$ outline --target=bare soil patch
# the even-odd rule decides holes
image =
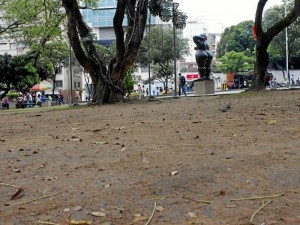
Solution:
[[[60,224],[126,225],[133,224],[173,225],[196,224],[212,225],[287,224],[292,225],[300,224],[300,104],[300,90],[291,91],[267,91],[259,93],[247,93],[236,95],[201,97],[183,97],[178,99],[132,100],[113,105],[76,107],[64,110],[38,109],[7,111],[0,112],[1,121],[0,136],[0,225]],[[270,201],[270,203],[254,214],[261,206]],[[259,197],[255,199],[241,199]]]

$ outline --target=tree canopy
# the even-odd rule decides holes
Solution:
[[[253,23],[253,21],[243,21],[237,25],[226,28],[225,29],[221,36],[220,42],[218,45],[217,52],[217,56],[218,58],[224,56],[226,53],[231,51],[240,52],[246,51],[248,49],[252,52],[254,52],[255,44],[252,33]]]
[[[264,89],[265,87],[267,75],[268,75],[267,70],[269,63],[269,59],[268,48],[271,42],[274,38],[276,36],[283,30],[290,25],[295,22],[300,15],[300,0],[293,1],[294,5],[291,9],[287,14],[287,15],[275,22],[274,24],[267,28],[264,28],[262,23],[263,17],[263,11],[266,4],[268,0],[259,0],[257,6],[254,26],[254,30],[256,34],[256,49],[255,47],[256,58],[254,74],[254,89],[259,90]]]
[[[247,56],[247,51],[245,52],[240,52],[230,51],[220,58],[219,57],[219,62],[218,67],[223,73],[242,72],[247,72],[251,70],[253,70],[254,61],[254,57],[252,56]]]
[[[270,62],[269,67],[276,69],[282,69],[286,67],[286,31],[284,28],[279,34],[274,37],[269,46],[268,50],[270,57]],[[298,19],[294,22],[288,26],[288,41],[289,67],[293,69],[300,69],[300,50],[298,46],[300,45],[300,32],[299,28],[300,24],[300,20]],[[263,19],[263,26],[265,30],[270,27],[277,21],[283,18],[285,14],[285,8],[284,4],[279,6],[275,6],[265,11]],[[295,3],[291,1],[286,4],[287,10],[288,12],[293,8]]]
[[[28,91],[33,84],[37,83],[39,80],[36,68],[32,65],[34,64],[26,58],[26,55],[17,56],[13,56],[6,54],[0,56],[0,90],[3,91],[2,98],[6,94],[11,90]]]

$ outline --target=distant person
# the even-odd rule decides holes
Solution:
[[[142,97],[142,88],[140,84],[138,84],[138,89],[137,87],[138,94],[138,98],[141,99]]]
[[[152,86],[152,95],[155,96],[156,96],[156,87],[154,83]]]
[[[185,96],[187,95],[186,92],[186,81],[185,76],[180,73],[179,74],[179,95],[180,97],[181,93],[185,95]]]
[[[80,94],[79,90],[76,90],[75,93],[75,97],[74,95],[75,99],[75,104],[79,104],[80,98]]]
[[[274,88],[273,87],[272,82],[273,84],[273,78],[272,74],[269,78],[268,82],[269,84],[270,89]]]
[[[32,105],[32,97],[29,91],[28,93],[27,91],[26,96],[26,107],[29,108],[30,106],[31,103]]]
[[[187,91],[188,92],[192,91],[191,90],[190,83],[188,81],[186,85]]]
[[[160,91],[159,87],[156,87],[156,95],[159,96],[160,95]]]
[[[41,96],[42,96],[41,92],[37,91],[39,92],[36,92],[36,105],[40,106],[41,108],[41,104],[42,100],[41,102]]]
[[[58,106],[59,104],[60,106],[63,102],[63,96],[61,92],[60,91],[57,97]]]
[[[175,96],[175,86],[174,82],[171,83],[172,95]]]
[[[292,85],[295,85],[294,76],[293,74],[291,79]]]
[[[9,100],[7,96],[3,96],[5,97],[2,99],[2,108],[10,109],[9,108]]]

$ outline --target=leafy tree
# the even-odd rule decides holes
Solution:
[[[116,38],[116,52],[114,56],[107,65],[96,51],[90,28],[84,23],[79,6],[77,1],[66,0],[62,0],[63,6],[65,8],[68,19],[68,34],[72,48],[78,61],[86,71],[88,71],[93,82],[93,102],[96,104],[116,102],[123,98],[125,92],[122,86],[127,72],[134,63],[137,57],[138,51],[142,41],[148,16],[148,8],[150,8],[152,14],[160,16],[165,21],[172,19],[178,28],[183,28],[185,24],[186,15],[176,9],[175,16],[172,18],[172,2],[167,2],[163,0],[141,0],[117,1],[117,5],[113,21]],[[127,25],[126,29],[122,26],[126,15]]]
[[[48,42],[60,40],[63,38],[62,33],[63,22],[67,15],[61,13],[61,5],[60,1],[52,0],[47,1],[25,0],[0,0],[4,5],[1,7],[5,7],[2,11],[2,20],[4,24],[9,24],[7,25],[16,24],[13,29],[3,29],[2,36],[13,39],[30,49],[30,53],[27,55],[35,59],[34,64],[38,64],[41,50]]]
[[[270,44],[274,37],[287,27],[296,21],[296,20],[300,15],[300,0],[295,0],[295,7],[292,8],[285,17],[279,20],[265,30],[262,24],[263,14],[264,7],[268,0],[259,0],[257,6],[255,19],[254,28],[256,35],[256,59],[254,77],[254,82],[253,89],[259,90],[264,89],[267,82],[267,68],[269,64],[269,59],[268,48]]]
[[[246,52],[239,52],[231,51],[227,53],[223,56],[224,57],[219,58],[219,62],[218,67],[223,73],[242,72],[246,72],[252,70],[253,70],[254,61],[254,57],[250,56],[249,55],[248,57]]]
[[[134,88],[134,83],[135,83],[132,77],[132,74],[135,72],[136,68],[135,66],[132,66],[128,71],[125,77],[124,83],[123,84],[123,88],[125,91],[125,92],[128,96],[133,92]]]
[[[253,39],[252,33],[253,21],[244,21],[235,26],[231,26],[231,27],[225,29],[221,36],[220,42],[218,45],[217,52],[217,56],[218,58],[224,56],[226,53],[231,51],[240,52],[246,51],[246,49],[249,49],[254,52],[255,42]]]
[[[69,49],[65,42],[57,41],[56,42],[52,42],[45,45],[41,51],[41,57],[39,64],[39,68],[42,68],[44,71],[44,79],[51,79],[53,84],[52,94],[54,98],[54,96],[56,77],[59,72],[59,71],[63,66],[67,65],[69,58]]]
[[[268,50],[270,58],[270,62],[269,67],[276,69],[282,69],[286,67],[286,35],[285,28],[278,35],[274,37],[269,46]],[[300,20],[298,19],[288,27],[288,40],[289,66],[294,69],[300,69],[300,50],[298,47],[300,44],[300,32],[299,28],[300,24]],[[284,17],[285,13],[284,4],[279,6],[275,6],[269,9],[264,13],[263,24],[263,28],[266,29],[271,26]],[[287,3],[287,10],[291,10],[294,6],[294,1],[292,1]]]
[[[11,90],[15,90],[23,92],[28,91],[32,85],[38,81],[37,69],[33,66],[32,62],[27,60],[26,55],[20,56],[13,56],[5,54],[6,55],[0,55],[0,91],[4,91],[1,97],[6,94]]]
[[[141,45],[137,61],[140,65],[145,67],[148,66],[148,59],[152,64],[151,68],[154,76],[151,78],[160,80],[164,84],[165,90],[167,90],[168,84],[168,80],[173,77],[174,57],[174,46],[169,43],[173,43],[173,30],[169,28],[165,29],[160,26],[155,26],[151,28],[150,37],[150,52],[147,51],[149,42],[148,44],[149,39],[144,39]],[[187,55],[189,52],[188,39],[182,38],[178,31],[175,35],[176,41],[175,40],[176,46],[176,59],[180,59],[183,55]]]

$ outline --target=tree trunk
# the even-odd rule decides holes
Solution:
[[[147,18],[147,8],[148,0],[128,1],[118,1],[116,12],[114,18],[114,29],[116,36],[116,44],[117,48],[115,57],[111,59],[109,65],[106,65],[98,53],[94,45],[94,41],[92,37],[91,30],[83,20],[77,1],[71,0],[63,0],[63,5],[66,11],[68,19],[68,34],[72,48],[77,60],[84,69],[89,72],[93,83],[93,100],[94,104],[112,103],[120,101],[124,95],[124,91],[122,87],[127,71],[134,63],[142,40]],[[124,36],[124,29],[122,25],[123,23],[125,13],[129,14],[128,19],[128,26],[125,40]]]
[[[294,7],[287,15],[287,16],[282,19],[269,28],[265,31],[263,31],[262,25],[263,11],[264,7],[268,0],[259,0],[256,12],[254,28],[256,32],[256,61],[254,71],[254,82],[253,89],[257,90],[261,90],[265,88],[266,82],[267,77],[265,76],[268,74],[267,70],[269,62],[269,56],[267,52],[267,48],[274,37],[279,34],[282,30],[291,24],[300,16],[299,12]]]
[[[254,81],[254,88],[257,90],[261,90],[265,88],[266,82],[266,78],[267,68],[269,64],[269,56],[265,47],[261,47],[263,48],[256,48],[256,58],[255,71],[256,75]]]

